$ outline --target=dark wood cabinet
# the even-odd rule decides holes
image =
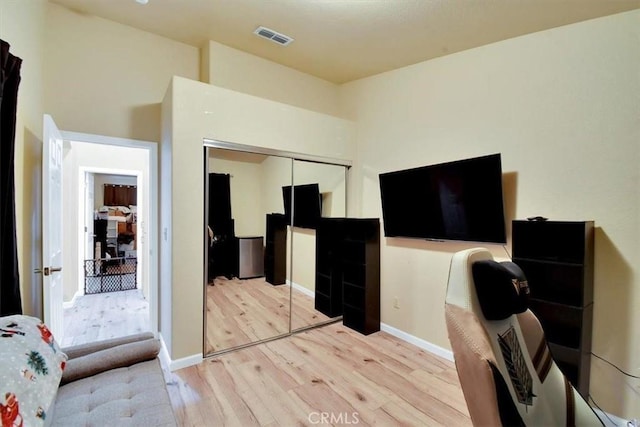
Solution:
[[[342,314],[344,325],[366,335],[380,330],[380,228],[379,219],[339,218],[321,218],[316,235],[316,309],[332,317]]]
[[[555,361],[569,380],[586,399],[588,395],[589,387],[593,307],[594,221],[530,221],[514,220],[512,229],[513,235],[513,261],[521,267],[527,277],[531,293],[530,307],[540,321]]]
[[[266,214],[266,234],[264,260],[264,273],[266,281],[273,285],[278,285],[286,283],[286,262],[287,218],[284,214]]]

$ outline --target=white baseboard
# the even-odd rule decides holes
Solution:
[[[77,298],[83,295],[78,291],[76,291],[74,295],[71,300],[72,301],[67,302],[63,302],[63,309],[65,309],[72,308]]]
[[[199,364],[203,361],[203,354],[201,353],[174,360],[172,360],[170,356],[164,340],[161,333],[158,333],[161,344],[161,350],[159,356],[162,363],[165,366],[172,372],[180,369]]]
[[[435,355],[454,362],[453,352],[424,340],[416,337],[403,331],[381,322],[381,330],[400,339],[416,346]],[[629,421],[593,407],[592,408],[604,424],[605,427],[627,427]]]
[[[414,336],[394,327],[381,322],[381,330],[431,353],[435,355],[446,359],[452,361],[454,360],[452,351],[446,349]]]
[[[381,330],[404,341],[416,346],[435,355],[450,361],[454,361],[453,352],[417,337],[384,323],[381,323]],[[163,338],[161,333],[158,333],[161,344],[161,350],[159,356],[164,366],[168,367],[171,372],[201,363],[204,359],[202,353],[175,360],[171,359]],[[628,421],[616,416],[602,411],[596,408],[593,409],[606,427],[626,427]],[[313,292],[293,282],[288,282],[294,288],[306,294],[313,296]]]
[[[287,283],[294,289],[304,294],[309,297],[315,298],[315,293],[314,291],[309,289],[294,282],[287,280]]]

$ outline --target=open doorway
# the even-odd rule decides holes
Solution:
[[[157,279],[156,240],[153,231],[157,220],[156,145],[151,143],[90,135],[63,132],[64,141],[63,206],[64,324],[64,335],[60,341],[63,346],[75,345],[147,331],[157,332]],[[122,198],[128,191],[130,198]]]
[[[78,238],[84,246],[84,255],[80,260],[83,268],[78,289],[80,294],[106,293],[121,290],[141,289],[146,282],[143,278],[143,269],[137,266],[146,266],[145,251],[138,249],[145,244],[141,239],[144,234],[142,229],[138,230],[138,212],[145,213],[144,197],[138,197],[138,191],[143,195],[144,169],[133,175],[121,170],[114,170],[110,173],[103,173],[93,168],[80,167],[80,174],[85,184],[79,189],[81,193],[79,197],[84,199],[80,206],[83,210],[78,217],[85,219],[78,224]],[[148,293],[145,285],[143,292],[146,298]],[[141,167],[147,169],[142,160]]]

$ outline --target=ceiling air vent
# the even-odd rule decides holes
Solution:
[[[294,39],[290,37],[265,27],[261,26],[254,31],[254,34],[267,39],[271,41],[280,45],[285,46],[291,43]]]

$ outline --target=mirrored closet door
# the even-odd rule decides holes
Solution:
[[[346,173],[347,169],[343,166],[299,160],[294,160],[293,166],[294,196],[294,218],[291,230],[292,248],[293,253],[291,275],[291,306],[292,330],[298,330],[328,322],[341,315],[340,304],[336,295],[331,295],[331,289],[327,286],[316,288],[316,282],[324,283],[322,271],[317,278],[316,251],[316,237],[321,218],[346,217]]]
[[[287,219],[284,214],[282,187],[292,185],[292,160],[288,158],[214,148],[207,148],[208,171],[206,184],[208,195],[205,205],[207,211],[206,261],[207,271],[205,299],[206,303],[205,328],[205,354],[211,354],[290,333],[290,291],[286,273],[287,254],[286,245]],[[265,260],[265,247],[269,258]]]
[[[339,315],[328,312],[316,302],[316,230],[322,217],[342,217],[346,215],[346,164],[334,164],[303,155],[205,139],[205,255],[204,299],[205,303],[204,354],[208,356],[286,335],[301,330],[339,319]]]

